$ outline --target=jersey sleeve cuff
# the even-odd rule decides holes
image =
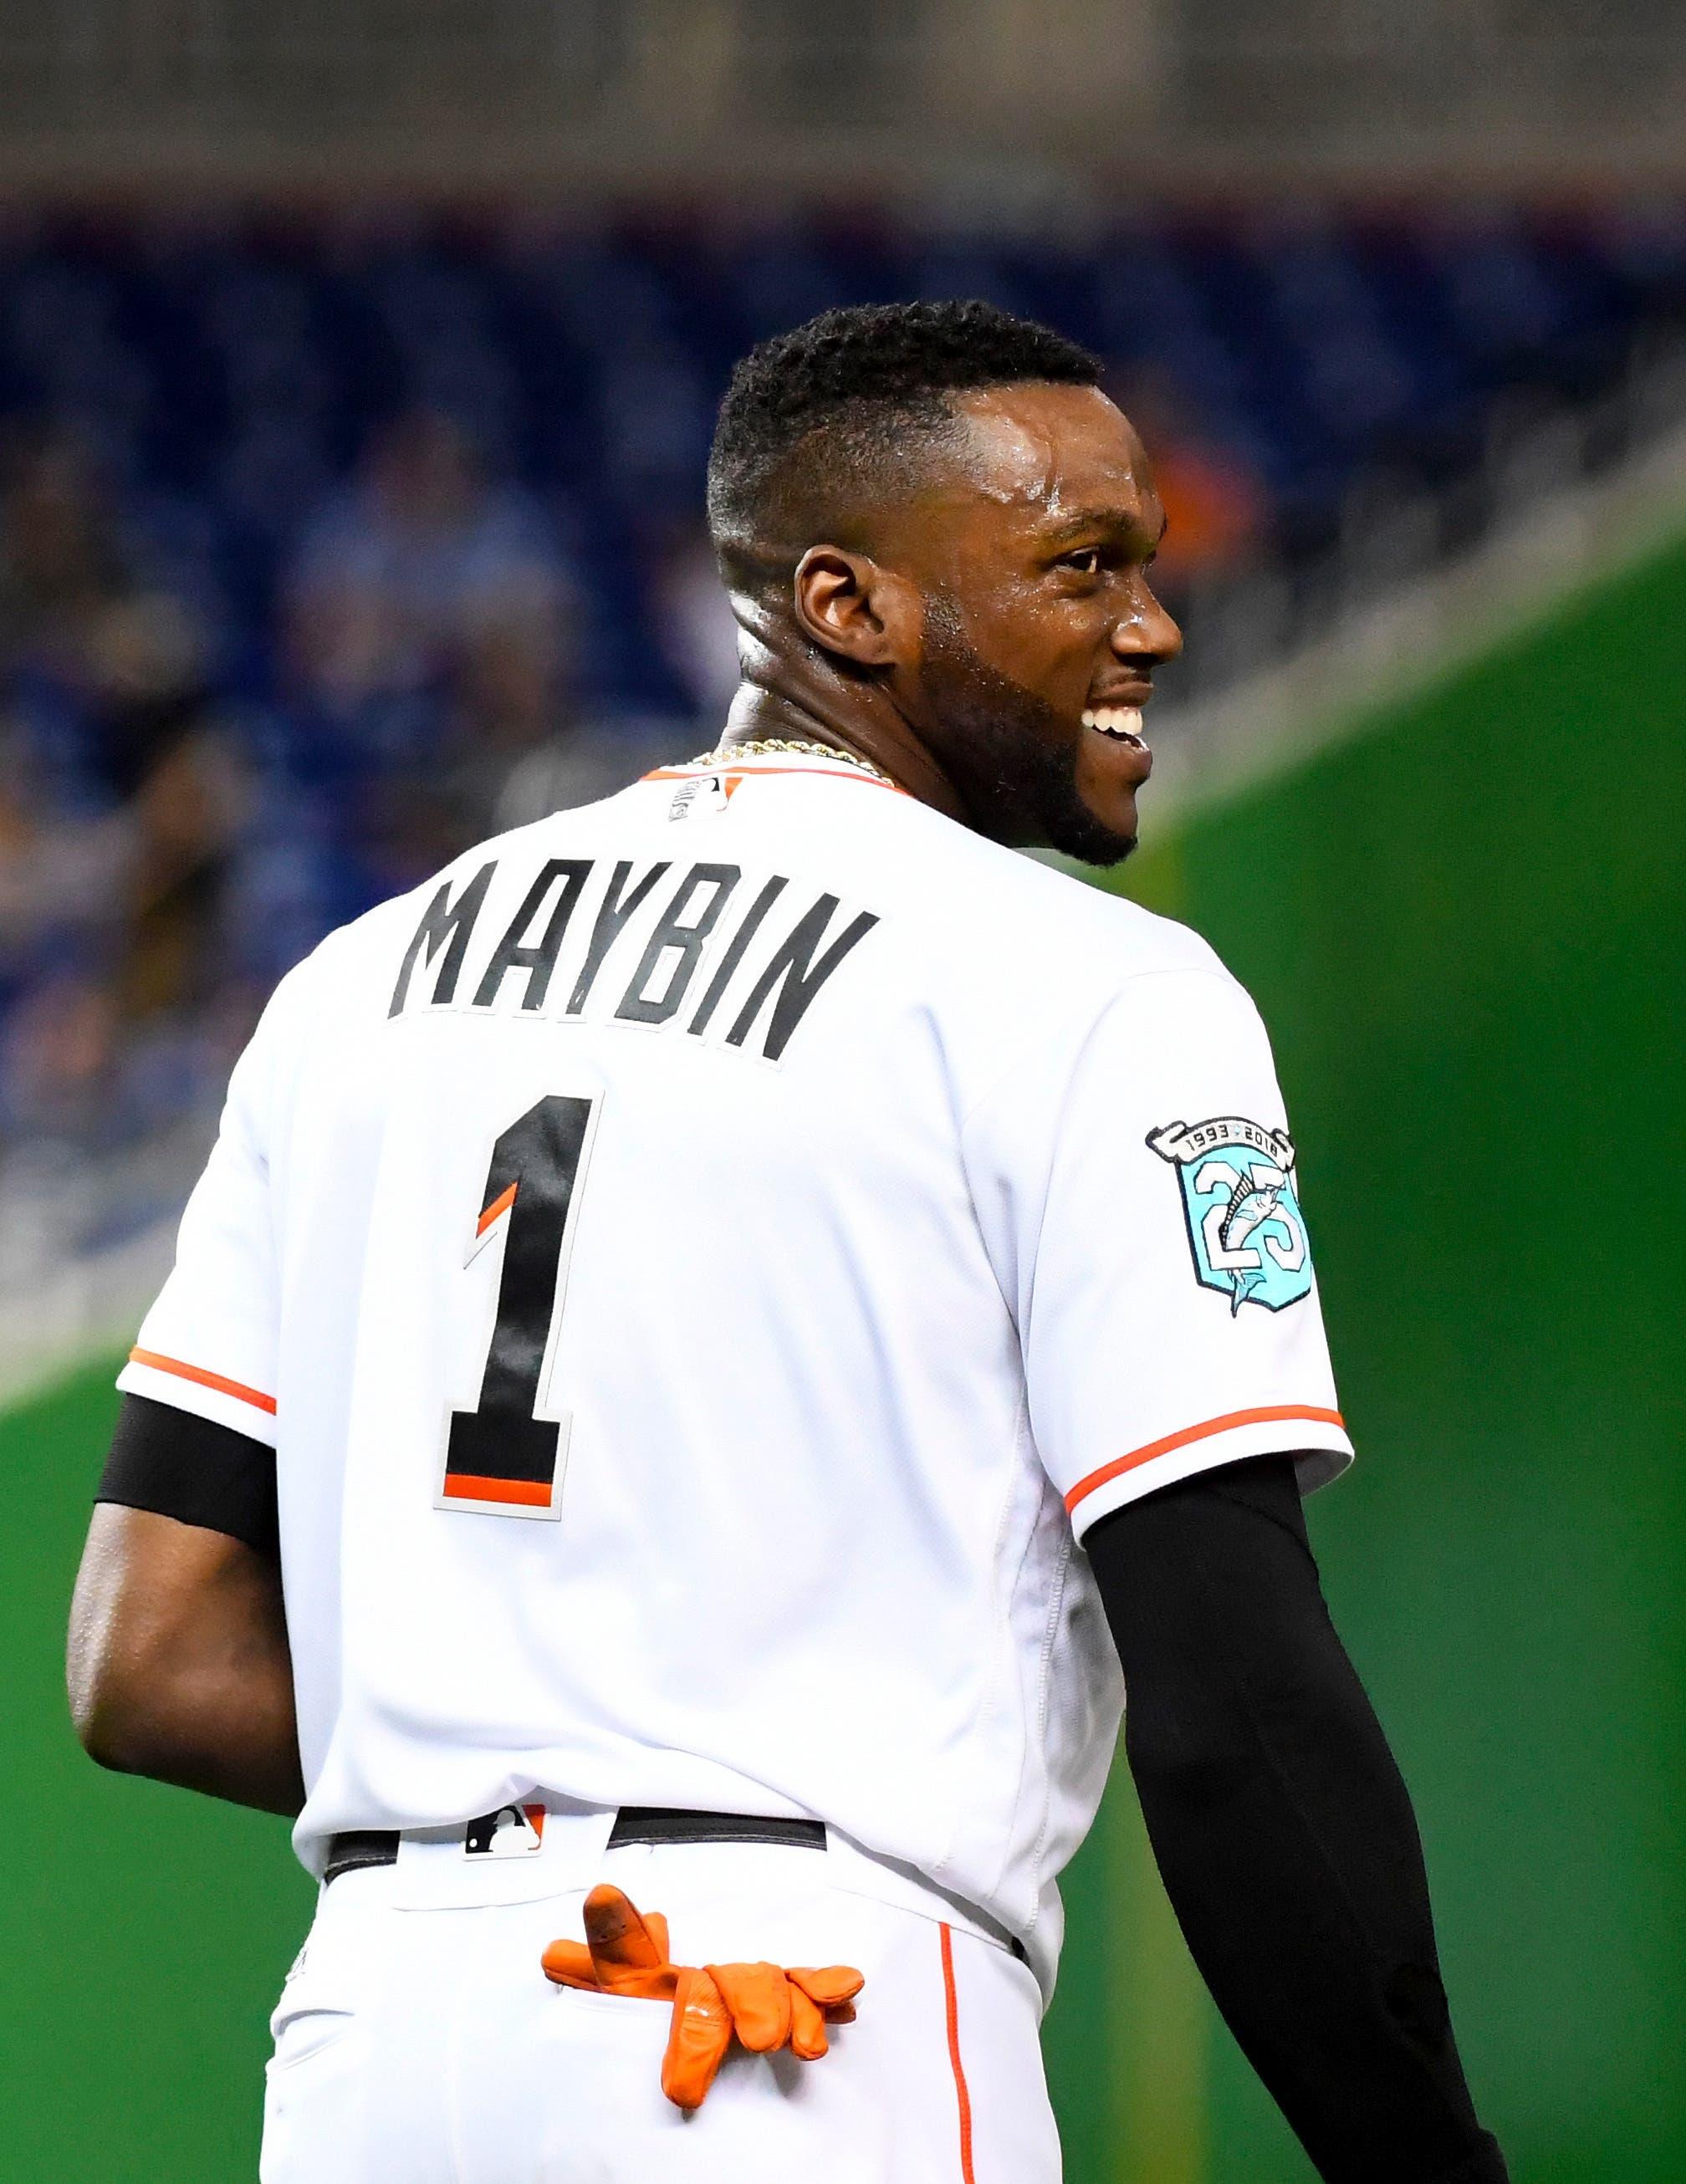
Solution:
[[[1231,1412],[1194,1424],[1106,1462],[1079,1481],[1064,1497],[1079,1538],[1102,1517],[1164,1486],[1225,1464],[1258,1456],[1294,1452],[1302,1496],[1330,1482],[1348,1467],[1354,1453],[1339,1413],[1325,1407],[1279,1404]]]
[[[272,1395],[197,1362],[137,1346],[116,1378],[119,1390],[167,1404],[275,1448],[277,1440],[276,1399]]]

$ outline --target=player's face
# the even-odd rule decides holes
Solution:
[[[1164,523],[1141,443],[1125,416],[1098,389],[1034,384],[982,392],[959,400],[967,438],[911,515],[900,560],[925,600],[920,656],[902,679],[902,697],[921,736],[961,793],[974,825],[1002,842],[1045,844],[1091,862],[1114,861],[1135,845],[1137,792],[1152,769],[1139,710],[1151,697],[1154,669],[1181,650],[1181,631],[1152,593],[1147,573]]]

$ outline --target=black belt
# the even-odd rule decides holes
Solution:
[[[608,1839],[608,1849],[630,1845],[712,1842],[753,1843],[823,1850],[826,1847],[826,1827],[818,1820],[654,1808],[623,1807],[618,1811]],[[395,1864],[400,1839],[398,1831],[354,1830],[337,1834],[330,1839],[323,1879],[325,1886],[349,1871]],[[465,1824],[465,1834],[490,1837],[498,1813]]]

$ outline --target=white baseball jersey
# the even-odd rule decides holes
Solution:
[[[1000,848],[844,762],[783,757],[658,772],[617,795],[503,836],[335,934],[282,983],[233,1078],[219,1141],[182,1221],[177,1261],[119,1384],[273,1443],[306,1802],[294,1840],[315,1866],[335,1830],[444,1825],[529,1797],[819,1817],[875,1857],[910,1867],[1023,1940],[1046,1985],[1058,1942],[1058,1874],[1090,1825],[1110,1762],[1122,1697],[1119,1668],[1078,1538],[1098,1517],[1172,1480],[1253,1454],[1295,1450],[1309,1489],[1350,1457],[1334,1395],[1282,1108],[1264,1030],[1245,993],[1191,932]]]

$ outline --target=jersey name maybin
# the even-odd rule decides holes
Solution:
[[[552,857],[540,865],[508,926],[495,934],[478,923],[498,864],[488,860],[455,894],[448,879],[432,897],[402,958],[388,1011],[393,1017],[419,1006],[676,1027],[777,1061],[827,981],[879,921],[873,911],[846,912],[836,894],[801,888],[792,900],[785,875],[747,876],[740,865]],[[631,942],[645,943],[634,959]]]

